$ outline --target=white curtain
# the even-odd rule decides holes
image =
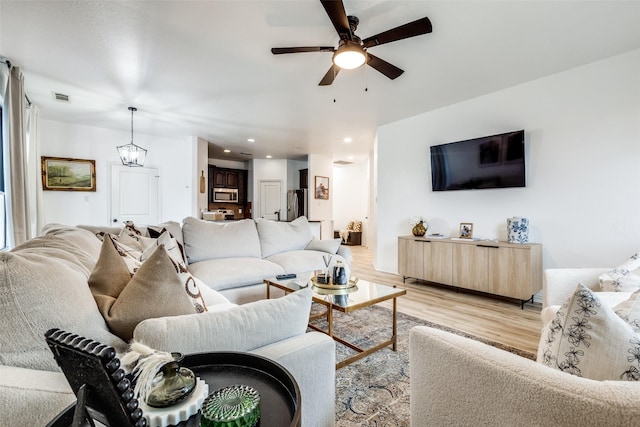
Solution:
[[[7,214],[6,218],[7,228],[6,238],[8,247],[13,247],[22,243],[32,237],[30,221],[28,189],[28,173],[26,141],[24,77],[19,68],[9,66],[9,75],[3,99],[3,159]]]
[[[39,130],[39,110],[36,105],[32,104],[27,109],[27,117],[26,133],[28,174],[27,177],[28,181],[27,185],[28,189],[29,221],[31,236],[37,236],[45,224],[42,180],[40,139]]]

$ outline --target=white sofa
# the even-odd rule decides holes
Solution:
[[[100,253],[101,243],[92,232],[76,227],[54,226],[46,228],[46,234],[31,240],[8,252],[0,253],[0,364],[0,426],[35,426],[44,425],[75,399],[64,375],[60,372],[44,339],[44,333],[51,328],[58,328],[114,346],[119,351],[125,350],[126,343],[111,333],[98,309],[87,282]],[[335,374],[335,342],[324,333],[305,333],[312,298],[310,292],[297,292],[279,299],[258,301],[237,306],[214,290],[203,290],[204,299],[210,310],[205,313],[148,319],[138,324],[134,331],[134,339],[161,350],[187,353],[231,350],[252,352],[271,358],[286,367],[296,379],[301,389],[303,426],[330,426],[334,424]]]
[[[640,418],[640,385],[636,382],[614,381],[596,381],[575,376],[548,367],[533,361],[470,339],[427,327],[415,327],[410,333],[411,426],[463,426],[467,425],[544,426],[637,426]],[[599,291],[598,276],[609,269],[549,269],[544,272],[544,315],[548,316],[571,295],[580,281],[594,291]],[[627,298],[629,293],[603,297],[610,305]]]
[[[340,245],[340,239],[326,240],[315,240],[312,235],[311,227],[305,217],[301,217],[289,223],[260,219],[253,220],[249,219],[224,223],[209,222],[190,217],[183,220],[182,232],[189,270],[212,289],[218,291],[232,302],[243,303],[264,298],[266,289],[262,279],[286,273],[298,273],[326,268],[323,257],[331,257],[331,265],[341,261],[349,268],[351,261],[351,249]]]

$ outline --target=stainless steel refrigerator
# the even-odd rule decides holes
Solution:
[[[299,190],[289,190],[287,194],[287,221],[291,221],[301,216],[308,216],[307,209],[307,189],[301,189]]]

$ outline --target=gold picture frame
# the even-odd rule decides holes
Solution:
[[[43,190],[56,191],[85,191],[96,192],[96,183],[95,160],[79,159],[41,156],[42,174],[42,180]]]
[[[315,176],[315,180],[314,193],[316,199],[329,200],[329,178],[322,176]]]
[[[473,223],[460,223],[460,224],[459,238],[470,239],[474,238],[473,237]]]

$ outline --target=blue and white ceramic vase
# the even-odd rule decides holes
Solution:
[[[528,243],[529,224],[529,220],[527,218],[517,217],[507,218],[508,243]]]

